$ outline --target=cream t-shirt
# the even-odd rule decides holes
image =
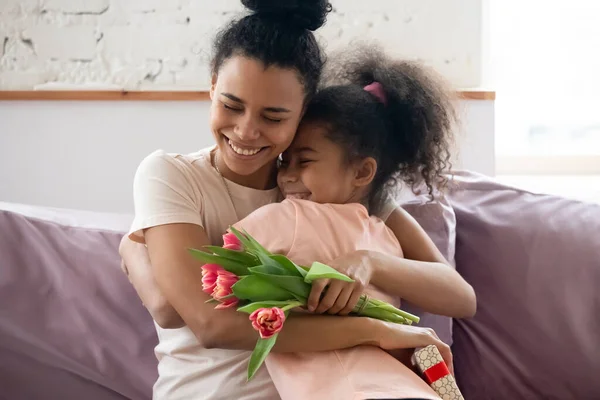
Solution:
[[[134,180],[134,195],[135,217],[128,236],[133,240],[144,243],[143,230],[150,227],[173,223],[191,223],[203,227],[212,245],[223,245],[222,236],[229,227],[264,205],[280,200],[279,189],[259,190],[245,187],[228,180],[226,187],[211,161],[211,147],[186,155],[166,153],[161,150],[155,151],[144,159],[138,167]],[[246,369],[251,352],[247,351],[202,348],[190,328],[163,329],[155,323],[159,340],[155,353],[159,362],[158,369],[159,377],[154,386],[153,395],[155,399],[180,400],[200,399],[209,400],[275,400],[281,399],[265,367],[261,368],[250,382],[246,382]],[[385,221],[397,204],[390,200],[380,216]]]
[[[203,227],[212,245],[223,245],[222,236],[230,226],[262,206],[279,200],[280,193],[277,188],[270,190],[256,190],[227,181],[234,207],[221,177],[211,163],[210,149],[204,149],[198,152],[186,155],[178,155],[157,151],[146,157],[139,166],[134,179],[135,218],[130,231],[130,239],[144,243],[143,229],[170,223],[192,223]],[[247,365],[251,352],[247,351],[202,348],[190,328],[164,329],[155,324],[159,340],[155,353],[159,362],[158,367],[159,377],[153,388],[153,398],[163,400],[234,400],[268,400],[280,398],[265,367],[261,368],[250,382],[246,382]]]

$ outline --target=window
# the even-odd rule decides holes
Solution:
[[[499,175],[508,174],[567,175],[600,174],[600,0],[543,1],[490,0],[491,63],[497,95],[496,106],[496,139],[497,171]]]
[[[496,175],[500,181],[536,192],[552,194],[600,203],[600,1],[594,0],[549,1],[533,0],[489,0],[491,45],[490,58],[494,85],[497,92],[495,113]]]

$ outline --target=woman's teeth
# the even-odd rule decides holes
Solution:
[[[229,140],[228,142],[230,146],[233,150],[236,153],[240,155],[251,156],[256,154],[263,148],[246,149],[238,147]]]

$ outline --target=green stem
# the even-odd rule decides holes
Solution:
[[[400,323],[403,323],[402,319],[408,320],[417,323],[421,320],[419,317],[399,309],[389,304],[376,299],[367,299],[367,296],[363,294],[360,299],[353,312],[359,315],[380,319],[385,319]],[[368,302],[364,304],[366,300]]]
[[[292,309],[296,307],[300,307],[300,306],[304,305],[304,303],[299,301],[294,301],[283,307],[280,309],[285,312]]]

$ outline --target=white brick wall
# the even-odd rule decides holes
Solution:
[[[240,0],[0,0],[0,89],[28,89],[60,86],[121,88],[129,90],[154,89],[207,89],[209,80],[208,67],[212,39],[218,28],[242,11]],[[332,0],[334,10],[318,37],[329,51],[358,39],[378,41],[395,55],[422,60],[438,69],[458,87],[476,87],[482,85],[482,13],[484,0]]]
[[[76,1],[70,0],[45,0],[43,8],[44,10],[54,12],[61,12],[67,14],[98,14],[106,11],[109,7],[109,0],[80,0]]]

